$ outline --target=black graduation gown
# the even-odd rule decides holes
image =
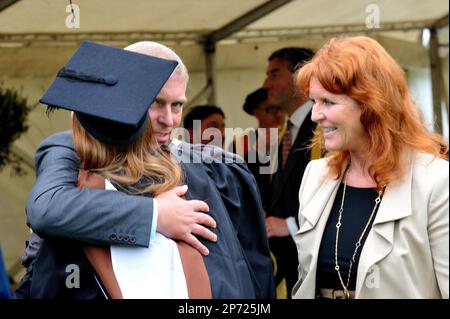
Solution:
[[[171,145],[171,151],[182,163],[186,184],[190,185],[185,198],[204,200],[209,206],[211,215],[217,223],[217,228],[212,230],[219,236],[217,242],[213,243],[201,239],[211,253],[203,258],[210,280],[213,298],[275,298],[272,267],[266,235],[260,198],[255,181],[243,162],[218,148],[182,143],[177,146]],[[104,294],[92,268],[83,251],[80,243],[54,238],[46,238],[16,293],[17,298],[103,298]],[[69,283],[69,288],[65,281],[73,279],[73,268],[69,265],[77,265],[79,272],[79,288],[74,288],[74,282]]]

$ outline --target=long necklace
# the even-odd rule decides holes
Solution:
[[[378,192],[378,196],[375,200],[375,204],[373,209],[365,226],[358,240],[355,245],[355,247],[352,258],[350,260],[349,268],[348,272],[347,281],[345,285],[342,276],[340,272],[340,267],[338,263],[338,252],[339,236],[342,219],[343,210],[346,190],[346,181],[349,169],[349,167],[347,167],[344,178],[344,185],[342,198],[339,213],[338,221],[336,225],[335,255],[335,269],[337,272],[339,279],[344,291],[344,298],[349,300],[350,294],[348,288],[350,281],[352,267],[355,262],[355,259],[363,238],[374,216],[378,206],[381,201],[382,196],[384,192],[384,187]]]

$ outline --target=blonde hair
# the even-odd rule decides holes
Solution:
[[[152,136],[152,130],[150,125],[147,126],[144,132],[136,141],[129,145],[125,146],[117,146],[104,144],[94,138],[83,128],[75,113],[72,119],[73,140],[75,149],[81,160],[81,168],[87,170],[97,173],[112,181],[117,181],[121,186],[125,186],[124,190],[132,194],[138,194],[149,193],[155,196],[176,186],[180,185],[183,179],[182,172],[180,165],[172,160],[170,155],[161,150]],[[140,186],[136,185],[144,180],[146,184]]]
[[[132,144],[122,147],[104,144],[95,139],[83,128],[74,114],[72,127],[75,149],[80,157],[83,169],[90,170],[102,175],[106,178],[117,182],[126,188],[125,190],[131,193],[150,193],[156,196],[161,193],[181,184],[183,180],[183,174],[179,163],[175,162],[170,155],[161,150],[152,136],[152,130],[150,122],[140,137]],[[142,41],[127,46],[124,50],[177,61],[178,64],[171,76],[181,78],[187,84],[189,77],[187,69],[179,56],[171,49],[159,43],[150,41]],[[146,179],[147,185],[135,185]]]
[[[401,179],[405,175],[406,164],[402,159],[402,155],[409,150],[428,153],[440,158],[448,158],[448,146],[440,135],[427,131],[419,109],[414,103],[409,91],[405,73],[398,63],[390,56],[380,44],[371,38],[361,36],[351,37],[333,38],[320,49],[310,62],[306,63],[298,72],[296,76],[298,88],[309,95],[309,83],[314,76],[327,91],[337,94],[344,94],[351,97],[361,105],[362,112],[360,120],[369,137],[367,160],[373,160],[369,164],[369,173],[380,189],[384,185]],[[327,154],[329,160],[330,174],[339,179],[349,158],[349,151],[334,151]],[[318,130],[314,142],[323,146],[323,132]]]

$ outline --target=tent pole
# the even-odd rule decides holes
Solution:
[[[437,32],[436,28],[430,28],[429,54],[431,75],[432,89],[433,104],[434,126],[434,131],[442,135],[442,105],[441,78],[441,66],[439,54],[439,46],[438,41]]]
[[[228,37],[234,33],[242,29],[253,22],[263,17],[284,5],[292,1],[293,0],[269,0],[252,10],[237,18],[218,29],[205,36],[203,43],[203,48],[205,55],[206,71],[207,85],[211,87],[207,101],[207,103],[215,105],[216,101],[216,97],[214,75],[214,63],[216,48],[216,43],[221,40]]]
[[[0,0],[0,12],[10,6],[14,4],[20,0]]]
[[[207,85],[210,89],[207,99],[207,103],[212,105],[216,105],[216,92],[215,85],[214,64],[216,48],[216,43],[208,40],[204,42],[203,48],[205,55],[205,64],[206,62],[205,69],[206,75]]]

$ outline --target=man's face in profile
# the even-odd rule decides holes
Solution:
[[[278,58],[275,58],[270,61],[266,71],[266,78],[262,86],[267,90],[268,101],[270,105],[280,107],[282,108],[287,106],[291,100],[295,95],[296,91],[294,85],[293,77],[291,72],[289,68],[289,62]]]

